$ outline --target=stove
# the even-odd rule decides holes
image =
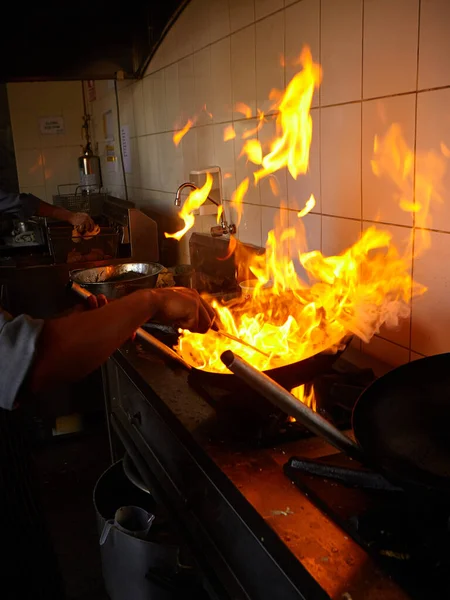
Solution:
[[[335,453],[314,458],[291,457],[284,466],[284,473],[327,517],[331,519],[358,544],[367,551],[385,572],[415,599],[450,598],[450,506],[442,501],[431,505],[421,497],[404,491],[390,483],[377,473],[370,472],[342,453]]]
[[[411,508],[398,531],[391,527],[405,511],[405,495],[383,479],[354,468],[354,485],[363,479],[370,489],[350,487],[327,475],[347,475],[348,460],[277,409],[255,418],[253,424],[238,407],[239,394],[206,385],[180,366],[167,364],[147,347],[128,344],[109,360],[104,370],[105,394],[113,460],[118,460],[127,450],[146,485],[167,509],[195,557],[212,597],[269,599],[280,597],[287,599],[324,598],[362,600],[428,598],[423,592],[427,577],[439,577],[439,569],[423,568],[422,588],[417,581],[417,564],[431,558],[432,553],[416,554],[422,545],[428,544],[442,560],[441,573],[445,573],[447,563],[442,549],[446,537],[426,537],[426,531],[445,531],[437,526],[446,520],[445,511],[421,511]],[[319,411],[346,432],[349,428],[352,408],[361,391],[386,370],[349,347],[330,370],[314,380]],[[425,530],[427,515],[437,519]],[[225,410],[230,399],[236,410]],[[164,332],[163,341],[169,342],[170,332]],[[317,473],[317,465],[321,465],[320,477],[310,473]],[[386,513],[391,520],[382,521]]]

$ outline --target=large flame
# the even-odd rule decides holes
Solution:
[[[205,183],[201,188],[193,190],[185,201],[179,214],[179,217],[183,220],[185,224],[184,228],[173,234],[165,233],[165,238],[174,238],[179,240],[184,236],[186,232],[192,228],[195,222],[195,218],[192,213],[203,205],[207,198],[212,187],[213,179],[210,173],[207,173]]]
[[[299,213],[295,227],[286,222],[288,211],[280,211],[273,230],[268,233],[265,255],[250,254],[233,237],[229,248],[236,251],[236,265],[239,272],[256,279],[252,293],[222,304],[212,301],[218,315],[221,329],[257,348],[260,352],[211,330],[205,335],[182,330],[177,349],[187,362],[198,368],[216,372],[227,371],[219,357],[225,349],[231,349],[259,369],[265,370],[305,359],[322,351],[337,352],[352,335],[367,342],[379,331],[382,325],[396,326],[400,319],[409,316],[411,298],[424,292],[425,288],[412,280],[410,272],[411,253],[400,253],[392,243],[391,234],[374,226],[368,228],[354,244],[339,255],[327,257],[317,250],[307,252],[303,219],[316,205],[312,194]],[[294,179],[307,172],[312,132],[310,109],[313,94],[321,80],[321,67],[313,62],[309,48],[304,48],[299,61],[303,69],[293,77],[283,94],[272,90],[271,96],[275,101],[277,131],[268,153],[264,154],[259,140],[247,135],[243,153],[261,168],[255,172],[253,184],[285,167]],[[441,148],[442,154],[429,153],[419,160],[405,142],[398,126],[394,125],[385,136],[376,138],[372,168],[377,175],[393,179],[398,189],[397,200],[403,209],[413,212],[416,226],[429,226],[429,207],[431,199],[440,198],[440,186],[446,165],[444,157],[450,152],[445,146]],[[250,183],[248,178],[240,183],[232,198],[232,204],[240,220],[243,199]],[[314,398],[303,388],[295,391],[299,399],[314,407]],[[249,118],[252,114],[250,108],[241,104],[234,108]],[[208,192],[204,188],[194,204],[203,203]],[[259,113],[258,128],[265,126],[264,115]],[[411,197],[411,183],[415,177],[416,195]],[[274,181],[273,194],[279,193]]]
[[[263,167],[254,173],[255,184],[262,178],[285,167],[295,180],[299,174],[307,173],[309,162],[309,152],[312,136],[312,118],[310,114],[310,109],[314,91],[320,84],[322,74],[320,65],[313,62],[309,47],[305,47],[300,57],[299,61],[303,69],[293,77],[283,95],[273,89],[270,97],[276,101],[272,107],[279,111],[276,120],[277,136],[273,141],[269,152],[263,158],[260,141],[253,140],[253,144],[244,146],[244,151],[251,161]],[[255,150],[257,145],[260,145],[259,151]]]

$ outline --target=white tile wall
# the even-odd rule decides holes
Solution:
[[[211,109],[214,122],[219,123],[231,120],[233,111],[232,106],[231,66],[231,49],[230,38],[228,37],[211,46],[211,70],[210,87],[212,92]]]
[[[230,35],[230,12],[228,0],[208,0],[209,20],[209,26],[210,42],[213,43],[218,40]]]
[[[243,242],[259,246],[261,246],[262,235],[261,230],[262,224],[261,207],[259,206],[249,204],[245,204],[241,222],[238,229],[239,239]]]
[[[165,92],[166,104],[166,125],[168,130],[174,130],[183,127],[185,123],[180,120],[181,116],[181,107],[179,89],[178,64],[176,63],[164,69]]]
[[[283,0],[255,0],[255,16],[257,20],[265,17],[270,14],[283,8],[284,2]]]
[[[322,0],[321,19],[321,50],[320,57],[323,69],[323,84],[320,90],[321,105],[327,105],[361,99],[362,31],[362,0]]]
[[[441,90],[421,93],[417,95],[417,144],[416,173],[434,182],[440,197],[433,196],[430,209],[431,223],[432,228],[450,232],[450,164],[448,158],[443,157],[439,149],[442,142],[450,149],[450,88]],[[420,194],[418,177],[416,177],[416,195]],[[430,153],[434,154],[433,161],[430,165]],[[438,177],[441,168],[444,172],[442,177]],[[437,160],[442,163],[442,167],[438,166],[435,162]],[[424,201],[422,196],[418,201]]]
[[[404,196],[408,201],[413,201],[413,178],[407,180],[404,189],[400,190],[388,176],[376,176],[372,171],[371,160],[373,155],[374,139],[376,135],[381,138],[386,134],[391,124],[396,123],[400,125],[404,139],[410,149],[414,150],[415,138],[415,120],[416,94],[379,99],[363,103],[362,158],[362,175],[363,215],[364,219],[404,225],[412,225],[412,213],[408,213],[401,209],[399,203],[400,195]]]
[[[418,33],[419,0],[364,0],[364,39],[363,90],[364,98],[370,98],[416,90]]]
[[[150,65],[146,78],[120,93],[122,114],[134,122],[133,136],[140,172],[127,176],[130,188],[141,203],[166,214],[174,214],[173,197],[177,183],[187,179],[191,170],[218,164],[229,177],[223,181],[224,197],[229,200],[234,189],[247,175],[252,183],[244,202],[244,212],[238,233],[241,240],[261,245],[279,207],[287,202],[289,226],[301,231],[304,225],[308,248],[336,254],[355,241],[362,230],[379,218],[392,233],[396,244],[405,250],[413,218],[399,210],[395,187],[384,179],[374,177],[370,165],[374,134],[382,135],[393,122],[401,124],[407,144],[418,150],[417,167],[423,166],[423,154],[432,152],[443,161],[439,193],[443,201],[432,206],[433,228],[431,250],[413,261],[410,249],[406,259],[412,264],[414,278],[428,286],[427,294],[414,300],[412,316],[394,330],[383,329],[364,350],[397,365],[425,354],[449,350],[450,314],[445,266],[450,255],[450,163],[441,153],[441,142],[450,149],[450,44],[447,32],[450,4],[445,0],[283,0],[252,0],[192,0],[177,21]],[[275,197],[267,180],[254,187],[253,174],[256,168],[240,156],[243,133],[258,123],[233,110],[236,101],[248,104],[255,118],[272,88],[283,88],[300,67],[293,65],[305,43],[311,47],[314,59],[323,64],[323,85],[313,101],[313,134],[309,173],[295,181],[283,172],[277,174],[280,193]],[[11,92],[11,100],[23,118],[13,125],[36,143],[16,148],[35,152],[19,157],[20,168],[37,190],[44,184],[42,167],[28,176],[28,171],[41,151],[39,135],[25,108],[34,84],[27,84],[27,95]],[[114,96],[106,82],[99,83],[94,115],[114,107]],[[183,124],[196,114],[200,119],[175,150],[171,140],[174,121]],[[296,213],[313,191],[318,201],[313,213],[300,220]],[[257,136],[266,149],[275,128],[271,119]],[[237,139],[223,142],[224,125],[234,125]],[[108,178],[116,193],[122,193],[120,172]],[[305,249],[301,234],[290,246],[291,255]],[[181,256],[186,260],[187,240],[183,240]],[[198,230],[206,229],[209,223],[198,220]],[[285,54],[285,68],[281,67],[279,54]],[[205,103],[213,118],[200,110]],[[295,261],[301,277],[305,274]]]
[[[322,210],[326,214],[357,218],[361,218],[361,104],[357,103],[324,108],[321,113],[321,176]]]
[[[257,107],[266,113],[270,111],[274,101],[269,98],[271,90],[275,88],[279,90],[284,88],[284,68],[281,64],[284,53],[284,12],[279,12],[271,16],[260,21],[256,25],[256,77]]]
[[[334,217],[326,216],[322,216],[322,251],[326,256],[338,255],[346,250],[360,238],[361,230],[361,225],[360,221]]]
[[[448,34],[448,25],[450,21],[450,3],[446,0],[425,0],[421,2],[420,25],[419,56],[419,80],[418,78],[419,89],[424,89],[446,85],[450,85],[450,72],[447,62],[444,57],[450,56],[450,37]]]
[[[315,0],[303,0],[296,3],[285,10],[285,29],[286,83],[288,83],[298,70],[298,65],[295,64],[298,60],[304,46],[309,46],[314,62],[320,62],[320,3]],[[316,89],[314,96],[312,106],[317,106],[319,101],[319,93]]]
[[[256,75],[255,26],[252,25],[231,35],[231,59],[233,102],[233,106],[238,102],[244,103],[250,107],[252,115],[256,116]],[[241,113],[234,113],[236,118],[242,118]]]
[[[255,18],[255,13],[254,0],[229,0],[230,20],[231,33],[245,27],[254,22]]]
[[[213,92],[211,81],[211,49],[208,45],[207,47],[194,54],[194,70],[195,92],[195,111],[198,116],[197,121],[197,125],[205,125],[211,123],[212,120],[208,113],[211,113],[212,106]],[[202,109],[206,106],[206,110]]]
[[[450,314],[448,306],[448,297],[450,286],[450,277],[445,266],[449,264],[450,258],[450,235],[445,233],[437,233],[431,232],[431,251],[424,254],[414,261],[414,276],[416,280],[427,286],[428,290],[423,296],[417,297],[413,301],[411,349],[421,354],[427,355],[450,351]]]

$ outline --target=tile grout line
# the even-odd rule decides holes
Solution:
[[[323,210],[322,187],[322,123],[320,105],[321,107],[321,85],[318,90],[319,94],[319,109],[318,113],[319,131],[319,183],[320,205],[320,252],[322,252],[323,246]],[[321,65],[322,53],[322,0],[320,0],[319,5],[319,33],[318,31],[319,39],[319,61]]]
[[[360,191],[361,195],[360,202],[361,227],[360,231],[360,235],[362,235],[363,229],[364,209],[363,194],[363,126],[364,122],[363,117],[363,105],[361,102],[360,113],[360,121],[361,125],[360,136]],[[361,23],[361,99],[363,98],[364,78],[364,32],[365,0],[362,0]]]
[[[415,261],[414,259],[416,236],[416,223],[415,212],[413,212],[413,226],[411,236],[411,242],[412,246],[411,251],[411,277],[410,300],[410,312],[409,321],[410,325],[409,336],[409,361],[411,361],[412,345],[413,315],[413,292],[414,270]],[[414,145],[413,149],[414,155],[413,186],[413,202],[415,205],[416,199],[416,181],[417,159],[417,141],[418,119],[418,95],[416,92],[415,97],[415,114],[414,118],[415,122],[414,141]],[[416,82],[416,89],[418,89],[419,77],[420,42],[421,1],[422,0],[418,0],[418,20],[417,43],[417,47]]]

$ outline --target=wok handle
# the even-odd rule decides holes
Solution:
[[[359,446],[325,419],[297,399],[289,392],[265,374],[252,367],[249,363],[229,350],[221,354],[221,359],[227,368],[256,391],[279,408],[289,415],[294,417],[311,431],[321,437],[339,450],[358,460],[362,461],[362,454]]]
[[[136,331],[136,336],[145,341],[161,354],[170,359],[177,362],[190,371],[191,366],[186,363],[177,353],[155,337],[140,327]],[[72,282],[71,290],[83,298],[86,299],[92,295],[90,292],[75,282]]]

